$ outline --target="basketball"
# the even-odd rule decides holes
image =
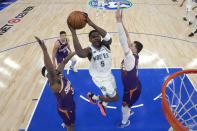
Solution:
[[[69,15],[67,20],[70,25],[75,29],[83,29],[81,28],[85,27],[86,23],[86,17],[84,13],[80,11],[74,11],[69,14],[71,15]]]

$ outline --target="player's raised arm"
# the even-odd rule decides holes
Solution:
[[[103,29],[98,26],[92,22],[88,16],[86,16],[86,18],[88,25],[92,27],[104,38],[106,36],[107,32]]]
[[[44,58],[44,63],[48,73],[48,77],[50,84],[51,85],[55,84],[56,78],[55,80],[56,73],[55,75],[55,70],[49,55],[46,47],[44,41],[41,41],[40,38],[39,38],[35,36],[35,38],[39,44],[43,52]]]
[[[127,43],[129,47],[130,45],[130,47],[133,51],[135,47],[133,46],[135,46],[133,42],[131,40],[127,30],[124,25],[123,20],[123,11],[121,11],[121,22],[125,32],[127,39]],[[118,10],[120,10],[120,6],[118,6]]]
[[[127,39],[125,31],[122,24],[122,20],[120,12],[120,3],[118,3],[118,8],[115,15],[116,15],[117,26],[118,30],[118,34],[120,43],[125,55],[126,56],[129,52],[130,51],[129,48],[127,41]]]
[[[182,7],[185,1],[186,0],[183,0],[183,1],[180,6],[181,7]]]
[[[86,19],[89,26],[93,27],[102,37],[105,42],[105,44],[110,45],[112,42],[112,40],[109,34],[103,29],[92,22],[88,16],[88,14],[86,18]]]
[[[84,50],[81,46],[77,36],[76,31],[71,25],[70,27],[70,25],[67,21],[67,24],[72,34],[73,42],[75,51],[78,56],[82,58],[88,57],[91,53],[91,49],[89,48],[84,48]]]
[[[57,71],[61,73],[63,70],[65,66],[68,62],[68,61],[77,53],[73,52],[69,54],[60,64],[57,69]]]

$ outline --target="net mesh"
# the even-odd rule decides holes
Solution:
[[[188,74],[193,74],[197,73],[197,70],[184,70],[175,73],[168,77],[164,83],[162,90],[162,105],[163,111],[169,123],[175,131],[197,130],[197,91],[196,89],[191,82],[188,77]]]

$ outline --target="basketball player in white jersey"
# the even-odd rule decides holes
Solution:
[[[61,62],[71,53],[72,53],[69,43],[69,39],[66,37],[66,33],[65,31],[61,31],[60,34],[60,39],[58,39],[55,43],[53,50],[52,57],[53,64],[56,69],[56,67],[58,64],[59,66]],[[74,56],[70,59],[72,63],[71,64],[70,69],[74,71],[75,72],[77,72],[77,68],[76,70],[75,65],[77,61],[75,57]],[[56,66],[56,61],[57,63],[57,64]]]
[[[112,59],[110,47],[112,40],[109,34],[103,29],[99,27],[92,22],[87,15],[88,14],[84,14],[87,16],[87,21],[88,25],[94,28],[89,34],[89,40],[92,44],[89,47],[82,49],[80,43],[76,34],[76,30],[67,23],[72,35],[74,47],[77,55],[82,58],[88,58],[90,62],[89,72],[92,77],[93,82],[99,87],[103,94],[104,95],[96,95],[92,93],[89,92],[87,95],[90,101],[90,103],[95,104],[98,100],[98,105],[101,111],[102,115],[106,116],[106,107],[108,102],[113,102],[118,101],[119,97],[116,90],[116,85],[114,77],[111,71]],[[100,40],[102,36],[103,40]]]
[[[188,21],[187,20],[189,21],[189,25],[191,25],[193,23],[191,19],[191,13],[193,8],[196,3],[196,0],[187,0],[186,7],[186,16],[184,17],[183,18],[184,21]],[[186,0],[183,0],[183,1],[180,6],[181,8]]]
[[[130,125],[130,121],[128,120],[129,118],[133,113],[130,108],[134,105],[139,98],[141,93],[141,89],[142,89],[141,83],[138,77],[138,65],[139,57],[138,53],[142,50],[143,46],[140,42],[136,41],[132,42],[129,37],[129,35],[126,29],[123,24],[122,17],[122,13],[120,13],[120,3],[118,3],[118,8],[116,12],[116,19],[117,23],[119,40],[125,56],[121,64],[121,77],[124,88],[123,98],[122,103],[122,116],[123,118],[121,122],[118,126],[119,128],[123,128]]]

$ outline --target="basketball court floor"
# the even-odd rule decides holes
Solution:
[[[96,18],[96,9],[90,6],[87,0],[18,0],[0,11],[0,39],[1,43],[0,50],[0,125],[0,131],[16,131],[20,130],[37,131],[59,131],[66,130],[61,127],[61,120],[56,111],[56,102],[53,95],[41,74],[41,69],[43,65],[43,56],[40,47],[35,41],[34,36],[37,36],[45,40],[50,56],[55,42],[58,38],[60,31],[65,30],[70,40],[71,38],[66,22],[68,14],[75,10],[85,11],[94,22],[110,33],[113,42],[111,47],[113,58],[112,71],[115,77],[120,96],[120,100],[115,103],[110,103],[107,112],[107,117],[102,116],[97,106],[90,104],[86,99],[86,92],[91,91],[100,94],[100,90],[94,85],[89,75],[88,70],[89,64],[88,59],[82,59],[78,58],[77,67],[79,70],[77,74],[70,71],[69,75],[66,73],[70,63],[66,65],[64,73],[67,75],[75,90],[76,112],[76,131],[121,131],[119,130],[127,131],[131,130],[140,131],[164,131],[168,130],[170,126],[164,116],[161,106],[161,98],[159,96],[161,92],[163,83],[168,76],[174,72],[186,69],[197,69],[197,36],[190,38],[186,36],[192,31],[192,27],[182,20],[185,12],[185,7],[179,7],[181,1],[175,3],[170,0],[132,0],[133,5],[129,8],[124,10],[123,19],[132,40],[137,40],[143,43],[144,47],[140,54],[139,67],[139,77],[142,83],[142,93],[139,99],[132,109],[135,113],[130,119],[131,125],[124,129],[115,128],[121,119],[121,97],[123,92],[123,88],[120,77],[120,64],[123,57],[123,53],[119,43],[115,18],[114,10],[106,10],[105,16],[100,15]],[[88,40],[88,33],[93,29],[86,25],[86,27],[76,32],[83,47],[87,47],[90,43]],[[193,75],[186,79],[185,83],[188,83],[188,88],[192,88],[197,86],[197,77]],[[70,43],[72,50],[74,49],[71,41]],[[197,10],[192,13],[192,16],[197,12]],[[192,98],[196,100],[196,96]]]

